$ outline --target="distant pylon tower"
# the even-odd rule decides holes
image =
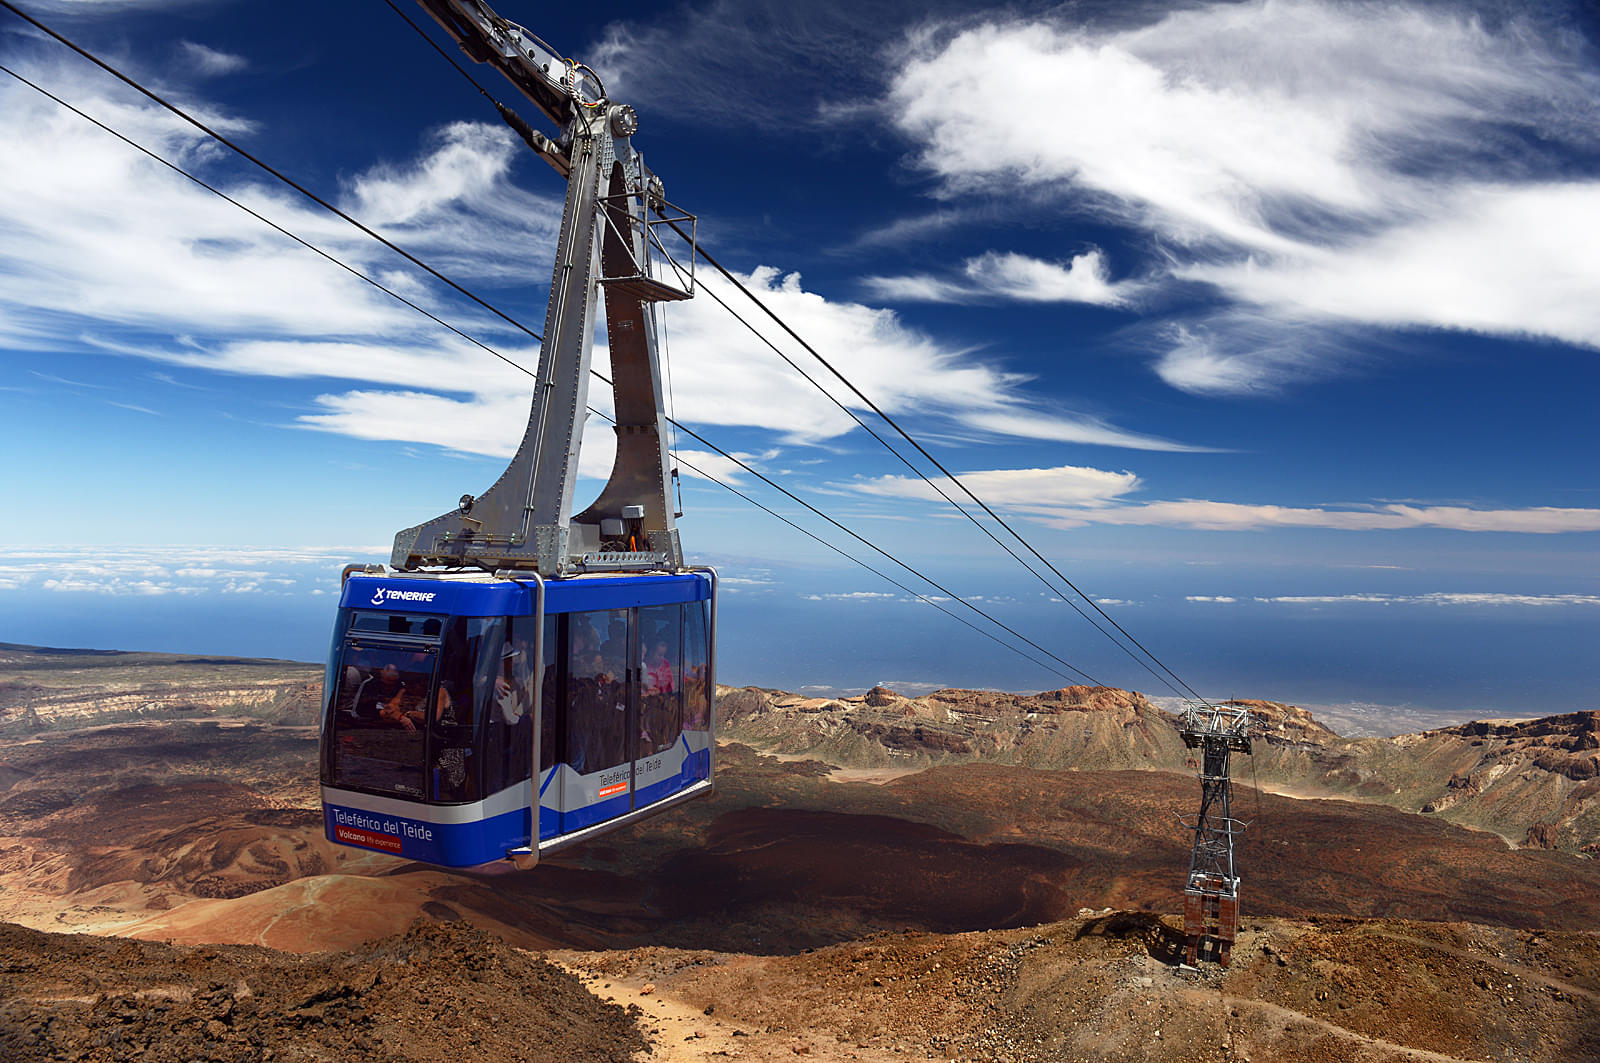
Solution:
[[[1212,959],[1227,967],[1238,927],[1238,883],[1234,855],[1234,836],[1247,826],[1231,816],[1230,758],[1233,751],[1251,753],[1250,711],[1243,708],[1189,705],[1181,719],[1181,734],[1188,748],[1201,750],[1201,799],[1197,816],[1180,821],[1195,834],[1184,900],[1185,962],[1194,966],[1201,958]]]

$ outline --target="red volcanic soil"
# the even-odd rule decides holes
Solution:
[[[862,928],[903,925],[944,933],[1035,924],[1057,919],[1074,907],[1062,885],[1074,871],[1073,857],[1052,848],[1018,843],[977,843],[931,825],[893,817],[791,809],[746,808],[724,814],[712,822],[703,846],[675,854],[656,869],[660,881],[672,884],[662,907],[669,919],[691,918],[709,907],[722,912],[816,906],[837,913],[851,912]]]
[[[1271,920],[1246,922],[1230,968],[1187,971],[1173,966],[1182,938],[1169,922],[1149,913],[1117,912],[1024,929],[947,935],[885,933],[791,956],[755,957],[657,948],[557,955],[585,973],[586,983],[634,992],[647,986],[689,1008],[767,1035],[774,1060],[805,1054],[827,1059],[1115,1060],[1308,1063],[1525,1059],[1571,1061],[1600,1058],[1600,960],[1592,933],[1527,934],[1454,924],[1325,920],[1314,923]]]
[[[315,739],[308,731],[253,727],[172,729],[148,726],[119,728],[10,747],[4,756],[28,778],[0,795],[0,916],[44,927],[77,927],[185,942],[228,940],[298,950],[345,946],[404,930],[417,915],[469,916],[528,947],[628,948],[649,944],[780,954],[830,944],[882,929],[948,932],[1001,929],[1068,918],[1081,908],[1171,911],[1178,900],[1191,842],[1177,820],[1198,796],[1193,776],[1148,771],[1062,772],[983,763],[937,767],[880,785],[831,782],[815,764],[778,762],[738,747],[723,748],[716,795],[549,860],[530,874],[448,873],[327,843],[309,779]],[[1238,843],[1244,912],[1298,918],[1320,915],[1458,920],[1511,927],[1600,928],[1600,863],[1563,853],[1509,848],[1499,837],[1377,805],[1262,795],[1240,785],[1233,811],[1252,825]]]
[[[597,999],[571,974],[459,922],[417,926],[408,933],[350,951],[305,957],[248,947],[179,948],[124,939],[50,935],[0,923],[0,1058],[16,1063],[62,1059],[167,1061],[224,1060],[409,1060],[450,1063],[461,1060],[628,1061],[647,1047],[631,1009]]]
[[[50,734],[0,747],[0,917],[34,926],[123,934],[123,939],[54,936],[0,926],[0,1059],[627,1059],[647,1040],[656,1060],[955,1057],[972,1059],[1331,1060],[1600,1059],[1600,864],[1572,853],[1511,848],[1498,836],[1376,804],[1261,795],[1238,778],[1233,813],[1252,824],[1239,843],[1244,920],[1232,970],[1178,971],[1175,917],[1191,840],[1178,822],[1199,794],[1193,775],[1159,771],[1059,771],[992,763],[947,764],[875,784],[833,781],[826,766],[721,748],[717,794],[548,860],[527,874],[450,873],[327,844],[315,804],[315,733],[292,727],[165,723]],[[540,950],[581,977],[581,985],[515,946]]]

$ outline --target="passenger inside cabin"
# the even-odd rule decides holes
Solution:
[[[502,651],[500,672],[495,679],[495,695],[497,707],[505,724],[514,727],[530,710],[530,683],[527,669],[526,654],[508,641]]]
[[[668,653],[668,645],[665,639],[657,639],[650,653],[645,660],[646,689],[647,693],[671,695],[674,691],[673,674],[673,666]]]
[[[434,745],[437,751],[434,767],[434,797],[438,800],[465,800],[473,796],[468,764],[471,729],[459,715],[470,712],[470,700],[458,703],[450,680],[441,680],[435,700],[433,719],[430,723],[434,733]]]
[[[598,634],[593,625],[586,619],[572,621],[570,638],[572,670],[576,675],[596,675],[605,669],[600,654],[600,642]]]
[[[607,638],[601,649],[601,654],[604,664],[604,672],[611,680],[619,682],[624,681],[627,655],[627,621],[620,618],[615,618],[610,621]]]
[[[354,712],[358,718],[372,722],[386,721],[398,725],[405,717],[403,706],[406,690],[397,666],[390,662],[363,681],[356,694]]]

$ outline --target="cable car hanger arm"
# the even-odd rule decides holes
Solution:
[[[397,534],[391,562],[396,569],[431,568],[536,569],[545,579],[598,570],[681,570],[685,565],[669,497],[671,480],[654,303],[691,297],[692,274],[686,288],[655,279],[651,266],[654,226],[694,220],[665,202],[660,183],[631,142],[639,124],[632,108],[606,99],[599,77],[475,0],[418,0],[472,58],[493,65],[550,118],[564,126],[560,141],[548,141],[496,102],[504,118],[566,178],[567,186],[530,418],[523,438],[504,474],[479,496],[463,495],[457,509]],[[572,511],[597,309],[604,305],[618,448],[610,476],[599,497],[580,514]]]
[[[558,54],[551,47],[524,28],[500,16],[479,0],[419,0],[423,8],[459,43],[465,53],[476,62],[492,64],[551,120],[564,130],[574,116],[574,101],[591,108],[604,100],[604,90],[593,71]]]

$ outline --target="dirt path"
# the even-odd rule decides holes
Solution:
[[[1535,972],[1527,966],[1505,961],[1493,956],[1456,948],[1422,938],[1397,934],[1385,931],[1373,931],[1372,936],[1404,943],[1417,947],[1446,954],[1471,963],[1478,963],[1493,967],[1513,978],[1538,984],[1572,996],[1600,1003],[1600,994],[1572,983]]]
[[[925,766],[850,768],[831,766],[829,772],[822,778],[835,783],[849,783],[856,782],[880,785],[921,772]],[[788,763],[813,761],[817,758],[804,754],[765,754],[783,762]]]
[[[1186,990],[1176,994],[1202,1009],[1208,1004],[1218,1000],[1236,1014],[1253,1013],[1267,1018],[1262,1025],[1281,1024],[1280,1029],[1286,1033],[1291,1025],[1307,1026],[1349,1045],[1356,1045],[1388,1054],[1372,1058],[1375,1062],[1382,1059],[1415,1060],[1430,1063],[1478,1063],[1473,1058],[1448,1055],[1408,1046],[1369,1036],[1289,1008],[1256,999],[1214,994],[1196,990]],[[1352,1055],[1345,1057],[1352,1061],[1370,1057]]]
[[[755,1063],[778,1063],[799,1059],[857,1061],[861,1063],[904,1063],[905,1056],[844,1043],[828,1032],[813,1032],[801,1035],[788,1031],[771,1033],[747,1023],[726,1022],[716,1016],[714,1009],[700,1009],[641,976],[619,977],[591,970],[584,963],[585,953],[541,953],[543,959],[576,976],[584,986],[604,1002],[637,1006],[643,1014],[638,1019],[639,1027],[651,1044],[651,1063],[710,1063],[737,1058]],[[758,966],[762,961],[757,958],[729,956],[731,966]]]

